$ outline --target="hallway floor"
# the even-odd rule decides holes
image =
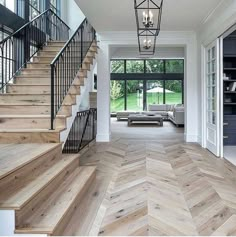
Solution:
[[[97,144],[81,157],[81,165],[97,165],[97,178],[86,197],[77,208],[73,217],[64,233],[66,235],[236,235],[236,167],[224,160],[216,158],[197,144],[185,144],[184,139],[183,128],[177,128],[168,122],[164,122],[164,127],[152,126],[138,126],[127,127],[127,122],[118,122],[112,118],[112,142],[104,144]]]

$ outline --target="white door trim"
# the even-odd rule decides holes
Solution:
[[[208,148],[212,153],[218,157],[221,155],[220,136],[221,132],[220,125],[221,116],[220,118],[220,101],[219,103],[220,97],[220,49],[220,41],[218,37],[217,39],[210,44],[204,47],[202,58],[203,63],[202,65],[203,69],[202,71],[204,74],[202,78],[203,78],[202,86],[203,100],[203,117],[202,115],[203,123],[203,139],[202,143],[203,147]],[[208,119],[207,108],[208,107],[207,88],[208,84],[207,69],[206,65],[207,63],[208,50],[213,48],[215,45],[215,53],[216,54],[215,59],[216,59],[215,64],[216,69],[215,74],[216,79],[215,83],[216,89],[215,94],[216,92],[216,100],[215,111],[216,109],[215,118],[215,125],[210,123],[208,123]],[[208,140],[208,134],[210,139],[210,134],[206,132],[212,131],[212,134],[211,134],[213,141]]]

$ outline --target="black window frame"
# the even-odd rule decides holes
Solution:
[[[111,71],[111,81],[113,80],[124,81],[125,88],[124,97],[124,110],[127,110],[127,81],[132,80],[138,80],[142,81],[144,89],[143,102],[143,110],[147,110],[147,92],[145,88],[147,88],[147,82],[153,80],[158,80],[163,81],[164,90],[163,97],[163,104],[166,104],[166,96],[165,92],[166,88],[165,82],[170,80],[173,81],[173,80],[182,81],[182,104],[184,104],[184,85],[185,65],[185,61],[183,58],[179,58],[153,59],[122,59],[118,58],[116,59],[112,59],[109,61],[124,61],[124,73],[112,73]],[[183,73],[167,73],[166,70],[166,61],[169,60],[179,60],[183,61]],[[146,61],[148,61],[149,60],[162,60],[164,64],[164,72],[162,73],[157,73],[147,72]],[[141,60],[144,61],[144,72],[142,73],[127,73],[127,61],[132,61],[130,60],[139,61]]]

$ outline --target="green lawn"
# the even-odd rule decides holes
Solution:
[[[135,93],[133,94],[129,94],[127,97],[127,110],[140,111],[144,110],[143,109],[143,100],[141,96],[138,100],[137,98],[137,94]],[[166,94],[166,104],[181,104],[182,102],[182,94],[180,93],[169,93],[171,94]],[[159,93],[159,103],[158,102],[158,94],[156,93],[148,93],[147,96],[147,104],[159,104],[163,104],[163,94],[161,93]],[[111,112],[123,111],[124,109],[124,98],[118,98],[120,99],[112,100],[111,101]]]

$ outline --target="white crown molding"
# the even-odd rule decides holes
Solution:
[[[215,13],[221,6],[225,1],[226,0],[221,0],[209,13],[202,21],[203,22],[201,22],[199,27],[200,27],[205,24],[213,17]]]

